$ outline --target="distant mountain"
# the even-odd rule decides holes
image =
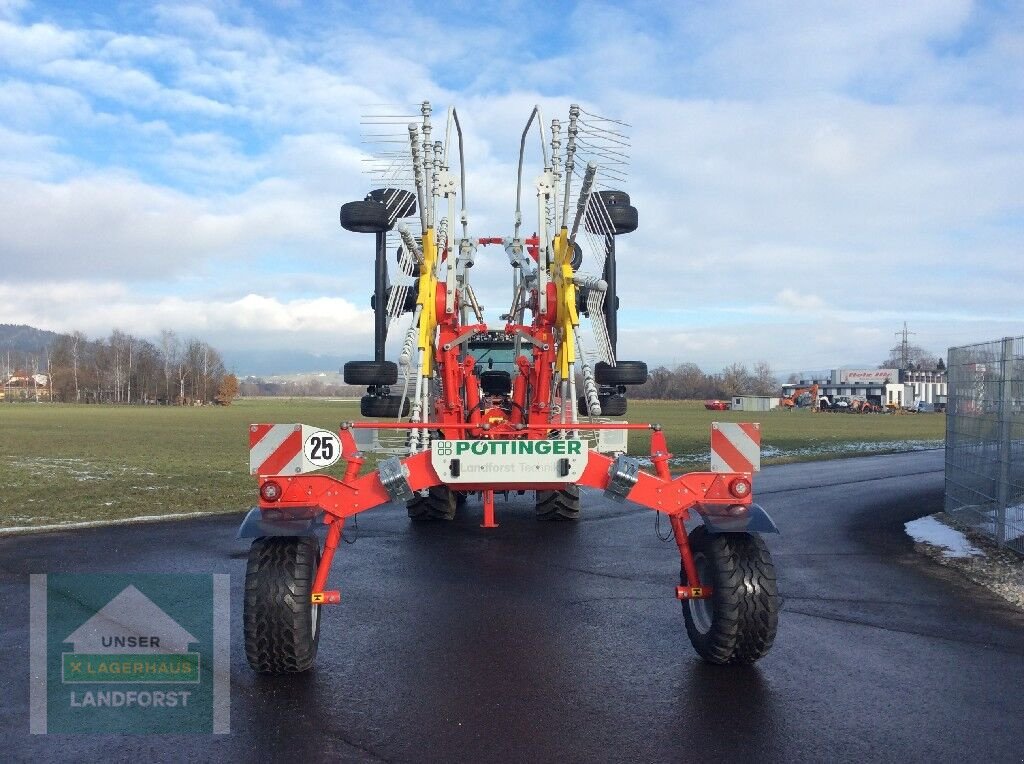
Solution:
[[[51,331],[38,329],[27,325],[0,324],[0,351],[7,350],[36,353],[49,346],[60,335]]]

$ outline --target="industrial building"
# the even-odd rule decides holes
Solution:
[[[915,371],[888,368],[890,369],[833,369],[827,379],[804,379],[797,383],[787,383],[782,386],[784,396],[790,396],[796,389],[818,384],[820,397],[837,398],[863,399],[880,406],[893,404],[902,408],[915,408],[920,403],[934,404],[938,409],[944,409],[947,397],[946,371]]]

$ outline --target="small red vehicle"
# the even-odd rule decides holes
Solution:
[[[721,411],[730,410],[730,405],[728,402],[719,400],[708,400],[704,402],[705,408],[709,410]]]
[[[596,163],[576,174],[583,147],[598,147],[609,122],[571,107],[563,152],[561,122],[552,120],[549,139],[541,133],[545,167],[536,182],[537,233],[523,236],[520,192],[511,236],[471,237],[468,232],[461,136],[457,112],[449,109],[447,136],[457,136],[461,178],[449,173],[447,141],[431,143],[430,105],[424,102],[418,122],[408,126],[410,188],[385,186],[341,207],[341,225],[348,231],[375,234],[375,358],[345,364],[345,382],[368,386],[360,405],[362,415],[377,421],[342,422],[336,432],[299,424],[253,424],[250,428],[250,467],[259,487],[259,503],[247,516],[238,535],[253,538],[247,565],[243,616],[246,658],[254,671],[290,674],[310,669],[316,656],[324,606],[340,604],[340,592],[326,587],[346,519],[392,502],[404,502],[412,521],[450,520],[472,498],[481,500],[483,528],[495,528],[495,492],[535,491],[538,519],[575,521],[583,511],[581,486],[669,517],[679,555],[680,577],[672,592],[681,601],[686,630],[697,652],[710,663],[750,664],[767,653],[775,639],[779,602],[772,559],[760,533],[778,531],[768,514],[752,500],[752,468],[671,475],[667,438],[659,425],[615,421],[627,411],[626,389],[647,379],[645,363],[616,359],[616,238],[636,230],[639,216],[627,193],[599,189]],[[479,248],[501,246],[512,267],[512,302],[497,324],[486,323],[469,278]],[[409,318],[396,363],[384,358],[389,325]],[[644,460],[628,454],[626,435],[638,429],[651,432],[651,452]],[[522,135],[519,184],[521,190],[523,146],[539,110],[535,108]],[[384,454],[374,470],[364,471],[367,451]],[[583,242],[598,274],[585,276]],[[387,268],[393,251],[400,271],[392,281]],[[318,472],[339,463],[345,465],[338,476]],[[591,335],[581,332],[581,316],[590,319]],[[622,151],[617,126],[609,140]],[[383,180],[404,176],[389,169]]]

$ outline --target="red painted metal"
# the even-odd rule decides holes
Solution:
[[[326,594],[325,589],[334,555],[341,537],[344,521],[344,517],[337,517],[332,520],[329,527],[324,547],[314,580],[312,588],[312,593],[315,599],[317,594]],[[325,599],[322,604],[336,604],[340,602],[340,593],[337,593],[337,602],[329,602]]]
[[[550,410],[560,332],[555,330],[559,314],[565,310],[565,286],[560,300],[559,287],[550,280],[544,293],[535,289],[529,296],[532,324],[505,324],[504,333],[523,338],[525,351],[514,360],[518,368],[508,399],[496,400],[482,392],[473,357],[465,352],[466,337],[489,330],[484,324],[462,325],[458,299],[450,311],[446,303],[447,285],[437,282],[433,305],[437,327],[431,356],[441,383],[441,394],[424,422],[345,422],[338,428],[345,468],[342,478],[320,473],[280,475],[261,469],[257,478],[261,486],[271,477],[282,489],[275,502],[259,501],[263,509],[315,508],[321,510],[329,527],[325,548],[315,577],[313,593],[322,604],[341,599],[324,590],[345,519],[393,500],[376,471],[361,474],[364,462],[355,444],[354,430],[367,429],[402,431],[426,429],[439,431],[441,439],[544,439],[577,431],[651,431],[651,472],[640,471],[626,498],[635,504],[666,514],[670,519],[687,585],[677,588],[677,596],[683,599],[710,596],[710,589],[699,582],[684,523],[694,510],[703,515],[734,515],[744,512],[752,500],[751,491],[736,491],[737,481],[750,481],[748,472],[695,472],[672,477],[666,436],[658,425],[639,423],[560,423]],[[494,490],[554,490],[566,487],[564,481],[507,483],[452,483],[455,490],[480,492],[483,499],[482,528],[496,528]],[[421,491],[444,483],[431,464],[431,451],[421,451],[400,460],[410,490]],[[578,485],[607,491],[615,459],[591,449]],[[541,247],[537,235],[522,240],[528,254],[536,261]],[[250,445],[257,443],[268,433],[264,424],[250,427]],[[505,244],[502,237],[477,238],[480,246]],[[537,309],[540,302],[546,303],[546,313]]]
[[[498,524],[495,519],[494,490],[482,490],[483,508],[483,519],[481,525],[484,528],[497,528]]]
[[[375,471],[353,479],[347,476],[343,480],[317,473],[275,478],[283,487],[281,498],[272,503],[260,502],[260,506],[266,508],[304,507],[315,506],[336,517],[347,517],[391,501],[390,496]],[[729,482],[740,475],[728,473],[689,473],[675,478],[641,472],[629,496],[630,501],[672,516],[684,516],[697,504],[730,506],[751,504],[751,495],[741,498],[734,497],[729,491]],[[409,473],[408,481],[412,490],[421,490],[443,484],[430,462],[431,453],[427,450],[402,460]],[[612,458],[591,450],[588,454],[588,464],[577,484],[604,490],[608,487]],[[563,482],[547,483],[501,483],[502,490],[550,490],[563,487]],[[482,490],[494,488],[494,482],[483,484],[458,484],[459,490]]]
[[[688,538],[682,518],[673,515],[670,519],[674,537],[681,557],[682,568],[685,573],[687,582],[693,587],[703,587],[699,580],[693,555],[688,542]]]

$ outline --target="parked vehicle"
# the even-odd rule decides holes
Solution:
[[[789,397],[781,397],[779,407],[787,410],[791,410],[797,407],[810,407],[814,411],[819,411],[819,387],[816,383],[806,387],[795,388],[793,392]]]
[[[704,403],[705,408],[709,410],[720,411],[730,410],[731,407],[729,402],[718,400],[706,400]]]

